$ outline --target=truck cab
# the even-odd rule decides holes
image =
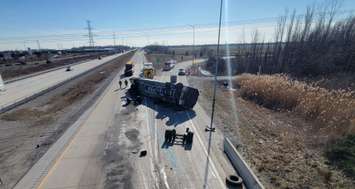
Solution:
[[[153,66],[153,63],[149,62],[145,63],[144,62],[142,73],[143,71],[143,76],[144,78],[153,79],[153,78],[155,74],[155,70]]]

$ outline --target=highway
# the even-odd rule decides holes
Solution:
[[[31,77],[13,82],[5,85],[5,91],[0,91],[0,110],[15,103],[35,94],[47,89],[52,86],[74,77],[80,74],[96,67],[117,57],[123,54],[118,54],[105,57],[100,60],[96,59],[83,63],[72,66],[72,71],[66,72],[65,70],[66,68],[61,69],[45,73]]]
[[[218,130],[212,133],[208,132],[205,132],[205,127],[209,125],[210,118],[198,103],[197,103],[192,111],[188,111],[176,112],[167,108],[156,105],[150,105],[154,108],[148,108],[148,117],[150,125],[149,126],[156,129],[159,146],[160,147],[163,142],[163,140],[165,129],[170,129],[174,127],[177,131],[177,133],[184,133],[185,129],[188,128],[194,132],[194,142],[191,150],[186,150],[180,146],[173,146],[166,149],[159,149],[160,153],[160,159],[157,161],[163,160],[164,164],[159,166],[174,168],[166,171],[170,188],[225,188],[225,179],[227,175],[235,173],[232,167],[224,155],[222,147],[223,135]],[[177,74],[179,68],[185,69],[193,63],[190,60],[182,63],[178,63],[170,72],[164,72],[155,78],[164,81],[169,82],[171,74]],[[188,85],[186,76],[178,76],[178,82]],[[207,157],[209,157],[208,162]]]
[[[166,106],[156,104],[149,100],[145,100],[144,105],[138,107],[138,116],[145,125],[135,127],[139,128],[141,138],[140,141],[144,141],[142,148],[148,151],[147,157],[143,159],[137,158],[134,162],[135,175],[133,177],[136,188],[169,188],[173,189],[178,188],[225,188],[225,179],[227,175],[236,173],[224,155],[222,147],[223,135],[218,131],[211,133],[207,133],[204,129],[209,123],[209,115],[197,104],[193,110],[177,112]],[[186,149],[180,145],[169,146],[169,147],[164,146],[164,134],[166,129],[175,128],[178,133],[184,133],[187,127],[191,129],[194,133],[194,142],[191,149]],[[174,69],[168,72],[163,72],[154,78],[163,81],[170,81],[170,74],[176,74],[179,68],[186,68],[191,65],[191,60],[183,63],[178,63]],[[135,57],[135,63],[139,65],[147,61],[142,53]],[[178,76],[178,81],[187,84],[186,76]]]
[[[212,133],[203,131],[210,121],[209,117],[197,103],[193,110],[176,112],[167,106],[157,104],[148,99],[144,100],[143,104],[136,107],[132,106],[121,107],[120,97],[124,96],[125,90],[119,90],[117,83],[120,75],[117,76],[95,104],[58,140],[17,185],[16,189],[22,186],[31,186],[37,188],[53,189],[58,188],[133,188],[142,189],[163,188],[167,189],[202,188],[225,188],[225,176],[236,173],[223,152],[223,135],[218,130]],[[182,145],[164,146],[164,129],[174,128],[182,134],[188,126],[194,133],[194,141],[191,149],[185,149]],[[137,76],[146,60],[142,51],[138,51],[132,58],[135,64],[134,69]],[[180,63],[171,72],[164,72],[155,78],[160,80],[167,81],[171,73],[175,72],[180,68],[188,66],[192,62]],[[186,84],[186,76],[179,76],[178,80]],[[143,150],[147,150],[147,155],[139,155]]]

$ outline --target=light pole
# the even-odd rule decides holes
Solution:
[[[193,31],[193,51],[192,49],[193,57],[193,62],[192,62],[194,65],[195,61],[195,25],[190,25],[188,26],[192,27]]]
[[[220,10],[219,21],[218,38],[217,49],[216,60],[216,64],[214,76],[214,81],[213,96],[212,107],[211,118],[210,127],[206,130],[212,131],[216,130],[213,127],[213,123],[215,107],[216,96],[217,80],[218,68],[220,56],[220,38],[221,26],[222,16],[223,4],[223,0],[221,0],[220,3]]]
[[[215,73],[214,80],[214,87],[213,94],[212,109],[210,126],[205,129],[205,130],[209,132],[209,136],[207,154],[206,166],[205,168],[204,183],[203,188],[205,189],[209,186],[207,185],[208,177],[208,170],[210,158],[211,145],[212,137],[212,132],[216,131],[215,130],[215,128],[213,126],[214,113],[216,97],[217,78],[218,69],[219,57],[220,36],[221,26],[222,14],[223,0],[220,0],[220,4],[219,21],[218,37],[217,50],[217,56]]]

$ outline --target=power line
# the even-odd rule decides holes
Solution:
[[[276,17],[263,17],[252,19],[234,20],[226,21],[221,25],[242,24],[266,23],[268,21],[276,21],[282,17],[284,16],[278,16]],[[154,31],[156,30],[161,31],[166,29],[181,28],[187,28],[188,25],[177,25],[173,26],[152,27],[140,28],[130,28],[122,30],[115,31],[123,34],[126,32],[132,33],[132,30],[135,34],[140,32],[145,33],[148,31]],[[45,38],[50,37],[48,38],[55,37],[79,37],[83,34],[81,33],[69,33],[65,34],[56,34],[46,35],[24,36],[17,36],[2,38],[0,38],[0,40],[14,39],[18,39],[19,38],[23,41],[24,39],[33,38]],[[197,28],[200,27],[216,26],[219,23],[214,23],[210,22],[212,23],[206,23],[194,24]],[[337,15],[352,14],[355,12],[355,9],[351,9],[349,10],[345,10],[337,11]],[[99,33],[103,35],[106,34],[112,35],[112,28],[111,30],[110,28],[111,32],[105,31],[97,31],[94,33]],[[303,14],[298,14],[297,17],[302,17],[305,15]],[[318,15],[322,13],[323,12],[317,12],[316,15]],[[91,35],[94,36],[94,34]],[[87,29],[89,28],[84,28]],[[93,29],[92,27],[91,30]]]
[[[113,43],[115,47],[116,45],[116,33],[114,31],[113,36]]]
[[[35,45],[39,39],[42,44],[52,43],[73,41],[83,43],[82,41],[89,39],[89,45],[91,46],[95,45],[94,36],[96,41],[106,40],[105,44],[106,42],[113,39],[112,32],[116,32],[120,31],[120,40],[132,38],[136,39],[141,38],[149,38],[147,40],[150,44],[150,38],[155,36],[172,36],[185,35],[191,31],[188,25],[172,26],[159,27],[141,28],[132,29],[107,31],[107,30],[95,31],[94,35],[93,29],[89,20],[87,22],[87,36],[83,33],[76,33],[56,34],[48,35],[26,36],[0,37],[0,45],[12,44],[26,48],[26,45],[31,44]],[[271,25],[265,26],[256,26],[257,29],[264,28],[268,28],[275,27],[276,23],[272,25],[270,24],[274,23],[269,21],[276,21],[282,17],[263,17],[265,18],[260,18],[244,20],[235,20],[225,21],[222,24],[223,27],[231,28],[235,26],[244,28],[247,24],[268,23]],[[196,32],[201,32],[205,33],[211,31],[216,31],[216,23],[208,23],[196,24],[195,22],[194,26],[196,26]],[[339,15],[343,15],[346,13],[354,13],[354,10],[345,10],[336,12]],[[300,14],[295,16],[301,17],[305,15]],[[98,38],[95,34],[98,33],[99,34]],[[322,14],[319,12],[315,15]],[[115,38],[113,42],[115,45]]]
[[[93,35],[92,31],[91,22],[90,20],[87,20],[87,28],[86,28],[88,31],[89,45],[89,46],[94,47],[94,42]]]
[[[38,40],[35,42],[37,43],[38,51],[40,51],[41,50],[40,41]]]

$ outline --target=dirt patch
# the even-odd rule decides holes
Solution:
[[[135,128],[127,128],[131,126],[128,122],[131,124],[135,122],[136,118],[136,112],[129,107],[123,109],[115,115],[115,120],[114,124],[110,127],[106,133],[105,142],[105,151],[103,159],[104,164],[105,178],[105,188],[109,189],[120,188],[126,188],[128,189],[133,188],[134,184],[132,183],[133,169],[132,163],[135,163],[131,161],[132,157],[130,156],[137,156],[139,151],[142,144],[139,139],[139,131]]]
[[[216,115],[217,126],[221,129],[226,136],[230,137],[262,182],[268,188],[353,188],[355,185],[351,179],[343,175],[341,171],[337,170],[330,166],[324,155],[324,149],[327,147],[322,137],[319,133],[315,133],[312,129],[316,123],[306,120],[290,112],[286,112],[275,111],[259,106],[252,102],[247,101],[240,97],[239,91],[232,91],[219,87],[217,92]],[[190,77],[188,80],[192,86],[200,89],[201,94],[199,101],[203,108],[210,112],[211,99],[212,93],[212,82],[195,77]]]
[[[117,139],[118,136],[116,131],[111,130],[111,134],[107,133],[105,146],[106,146],[103,159],[104,163],[104,170],[106,175],[105,178],[105,183],[104,187],[105,189],[128,188],[132,188],[131,177],[132,168],[128,159],[127,154],[127,149],[126,145],[122,145],[118,144]]]
[[[126,130],[125,134],[128,139],[132,141],[136,141],[138,139],[139,131],[136,129],[131,129],[127,131]]]
[[[20,109],[16,111],[9,113],[5,114],[0,118],[6,121],[19,121],[32,120],[36,120],[40,119],[41,115],[45,112],[42,110],[36,108],[38,107],[33,107],[35,108],[26,108]]]
[[[95,70],[82,77],[76,79],[66,84],[8,112],[0,115],[0,176],[4,184],[5,188],[12,188],[14,185],[32,166],[64,132],[67,128],[75,122],[80,116],[84,112],[88,109],[110,83],[114,77],[127,61],[132,57],[133,53],[121,56],[110,63]]]

